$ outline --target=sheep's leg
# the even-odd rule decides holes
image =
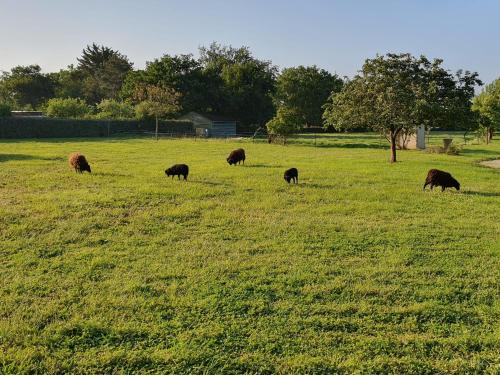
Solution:
[[[423,186],[423,190],[425,191],[426,186],[430,183],[426,182],[425,183]]]
[[[180,180],[180,175],[180,174],[176,176],[178,176],[178,180]]]
[[[430,188],[432,192],[432,189],[433,191],[434,186],[431,182]]]
[[[442,192],[444,192],[446,188],[445,186],[442,186]]]

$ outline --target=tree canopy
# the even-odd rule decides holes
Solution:
[[[83,87],[82,89],[84,98],[90,103],[97,103],[104,99],[112,99],[117,98],[124,80],[128,72],[132,70],[132,64],[127,57],[116,51],[108,47],[93,44],[87,47],[82,51],[82,55],[78,60],[78,69],[83,75]]]
[[[472,109],[479,114],[480,118],[479,120],[480,126],[484,128],[487,142],[491,140],[494,130],[499,129],[500,127],[500,78],[497,78],[496,80],[486,86],[484,90],[479,95],[474,98]]]
[[[458,71],[454,76],[442,67],[442,60],[438,59],[430,61],[424,56],[416,58],[409,54],[388,54],[366,60],[360,72],[346,84],[340,93],[332,95],[325,106],[324,119],[325,126],[333,126],[337,129],[344,130],[366,126],[387,136],[391,144],[391,163],[396,161],[396,139],[402,132],[411,133],[418,125],[446,128],[457,122],[463,122],[470,114],[470,107],[475,85],[481,84],[476,73]]]
[[[274,99],[276,107],[286,107],[293,110],[295,114],[302,123],[302,125],[310,125],[321,126],[322,122],[323,106],[331,94],[339,92],[343,85],[343,80],[336,75],[315,66],[304,67],[304,66],[295,67],[284,69],[277,79]]]
[[[4,72],[0,78],[1,84],[0,93],[2,102],[8,103],[20,109],[35,109],[44,102],[54,96],[55,85],[51,78],[47,75],[42,73],[40,65],[30,65],[28,66],[17,66],[12,68],[10,72]]]

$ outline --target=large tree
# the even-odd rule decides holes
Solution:
[[[128,74],[122,87],[121,95],[125,98],[132,98],[137,88],[146,84],[171,88],[182,94],[180,104],[185,112],[194,111],[205,112],[209,106],[207,93],[210,91],[205,79],[201,65],[192,55],[164,55],[163,57],[147,63],[145,70],[132,71]]]
[[[127,57],[116,51],[108,47],[93,44],[86,47],[82,52],[82,56],[78,59],[78,69],[84,74],[83,83],[83,94],[86,100],[90,103],[95,104],[99,102],[103,99],[112,99],[117,98],[124,80],[127,74],[132,68],[132,64]]]
[[[214,43],[207,47],[200,48],[200,59],[210,96],[209,100],[211,112],[232,117],[246,125],[263,125],[272,117],[274,110],[272,96],[274,92],[277,69],[270,61],[256,59],[247,47],[234,48],[230,46],[224,46]]]
[[[458,71],[456,75],[451,74],[441,66],[443,61],[439,59],[430,61],[425,57],[416,58],[409,54],[389,54],[366,60],[359,74],[346,84],[340,93],[333,95],[325,106],[324,119],[325,126],[333,126],[341,131],[358,127],[368,127],[385,135],[391,143],[391,162],[396,162],[396,152],[397,138],[403,133],[411,133],[418,126],[449,128],[454,124],[463,122],[471,118],[471,101],[475,85],[481,84],[476,73]]]
[[[83,97],[83,81],[85,77],[84,73],[78,69],[76,69],[73,65],[69,65],[66,69],[62,69],[58,72],[50,73],[50,75],[55,84],[55,97],[64,98],[79,98]]]
[[[479,118],[480,126],[485,130],[485,138],[487,143],[492,139],[494,131],[500,127],[500,77],[490,84],[489,83],[480,94],[473,99],[473,110],[479,114]]]
[[[4,72],[0,78],[0,88],[1,100],[10,104],[16,109],[36,109],[44,102],[54,96],[55,84],[49,75],[42,73],[39,65],[30,65],[28,66],[17,66],[12,68],[10,72]]]
[[[322,122],[323,106],[332,92],[336,93],[340,91],[343,85],[342,79],[337,76],[315,66],[304,67],[304,66],[295,67],[284,69],[277,79],[276,88],[276,92],[274,97],[276,107],[286,107],[294,111],[302,123],[302,125],[312,125],[321,126]]]

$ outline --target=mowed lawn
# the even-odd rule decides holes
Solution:
[[[286,146],[236,141],[122,139],[0,140],[0,373],[315,373],[498,373],[500,369],[500,172],[477,165],[478,160],[500,157],[500,143],[466,146],[460,157],[413,151],[398,152],[400,162],[390,165],[387,144],[374,135],[348,135],[321,136],[316,147],[296,143]],[[462,191],[421,191],[425,176],[430,167],[449,171],[462,183]],[[87,156],[94,173],[78,175],[67,164],[67,154],[78,150]],[[168,179],[163,170],[176,162],[190,165],[188,182]],[[225,160],[229,151],[242,146],[248,155],[245,166],[230,167]],[[285,168],[299,168],[299,185],[287,185],[282,177]]]

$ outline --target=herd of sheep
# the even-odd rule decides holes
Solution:
[[[429,184],[431,190],[436,186],[441,187],[443,192],[447,188],[455,188],[457,191],[460,190],[460,183],[447,172],[436,169],[432,169],[428,171],[428,173],[423,187],[423,191]],[[91,173],[91,169],[89,164],[84,155],[77,153],[72,153],[69,157],[69,165],[78,173],[82,173],[85,171]],[[177,176],[179,180],[182,175],[186,181],[189,173],[189,167],[185,164],[176,164],[165,170],[165,174],[169,177]],[[246,157],[244,149],[240,148],[231,152],[226,159],[229,165],[236,165],[242,163],[244,164]],[[295,168],[290,168],[284,172],[284,179],[287,183],[294,182],[296,185],[298,182],[298,170]]]

